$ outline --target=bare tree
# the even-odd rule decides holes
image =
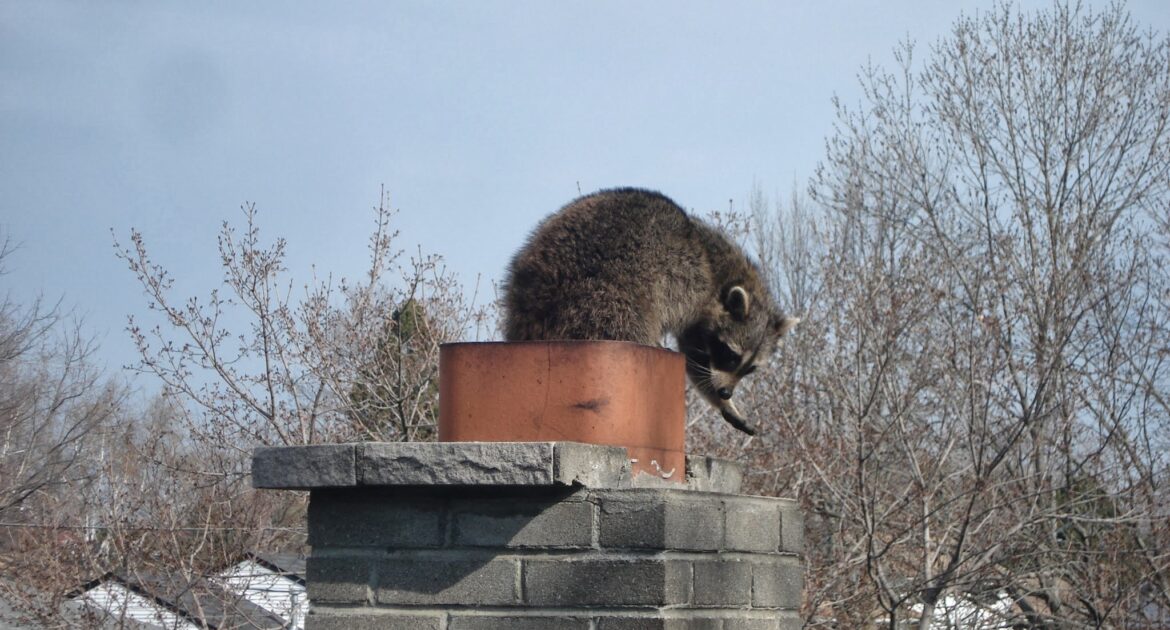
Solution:
[[[151,309],[166,322],[145,330],[134,318],[129,326],[143,357],[137,369],[158,376],[169,392],[187,401],[193,414],[192,430],[224,446],[249,452],[256,444],[304,444],[355,438],[390,440],[413,439],[433,421],[436,391],[438,345],[463,338],[473,327],[477,333],[485,329],[489,314],[464,297],[462,287],[437,256],[414,256],[404,265],[394,245],[393,212],[385,195],[375,211],[375,229],[370,239],[370,268],[361,282],[326,279],[305,286],[303,297],[295,299],[292,282],[283,279],[285,241],[279,238],[268,248],[261,243],[254,205],[244,206],[245,228],[241,233],[225,221],[219,241],[226,293],[214,289],[207,299],[177,300],[171,293],[172,277],[150,259],[142,233],[131,231],[130,247],[117,246],[119,256],[128,263],[149,297]],[[408,307],[414,320],[427,326],[412,326],[409,344],[393,342],[403,331],[393,316]],[[394,422],[369,422],[371,405],[394,410]],[[228,328],[243,320],[243,334]]]
[[[779,287],[806,317],[772,370],[752,389],[759,407],[773,410],[779,430],[748,447],[761,491],[798,495],[809,514],[810,573],[805,614],[809,624],[954,626],[1113,627],[1166,622],[1170,503],[1166,489],[1170,435],[1166,376],[1170,323],[1164,255],[1170,179],[1170,53],[1166,38],[1138,30],[1120,5],[1098,13],[1058,2],[1051,10],[1025,14],[1007,5],[959,21],[919,65],[909,44],[898,49],[895,72],[868,66],[861,75],[864,98],[856,108],[837,102],[838,124],[810,193],[824,215],[809,222],[792,210],[763,259],[775,261]],[[804,228],[803,243],[789,235]]]
[[[108,571],[146,582],[171,574],[183,584],[198,584],[203,576],[257,549],[296,549],[304,544],[304,498],[294,493],[257,493],[247,483],[252,448],[267,444],[288,445],[359,439],[390,440],[428,439],[435,433],[439,344],[485,330],[491,313],[464,297],[463,288],[436,255],[403,257],[394,247],[393,212],[383,194],[369,243],[370,268],[360,281],[316,279],[298,290],[286,276],[284,239],[262,243],[254,205],[244,205],[244,226],[238,230],[225,221],[218,242],[224,283],[205,298],[175,298],[171,275],[150,257],[143,234],[132,230],[128,247],[115,243],[117,253],[139,280],[148,298],[148,315],[131,318],[129,328],[142,356],[135,368],[160,380],[162,397],[93,444],[89,467],[93,482],[78,490],[85,522],[65,519],[57,526],[61,532],[83,532],[68,570],[58,568],[57,573],[100,575]],[[149,328],[140,322],[158,320]]]
[[[41,612],[52,609],[59,598],[35,576],[46,576],[59,586],[78,575],[77,571],[44,572],[47,567],[59,567],[79,549],[69,544],[68,533],[56,529],[51,525],[80,511],[76,490],[93,483],[97,475],[90,464],[94,445],[118,420],[125,402],[125,388],[96,367],[93,360],[95,345],[58,305],[47,306],[39,299],[22,306],[6,295],[0,303],[0,596],[18,609],[14,613],[23,617],[39,617]],[[0,243],[0,274],[4,273],[4,261],[13,251],[9,239]],[[41,552],[52,549],[51,558]]]
[[[76,465],[84,472],[55,493],[38,495],[37,511],[18,523],[5,523],[5,543],[13,552],[0,565],[2,593],[17,605],[20,616],[46,628],[110,627],[97,618],[80,617],[68,602],[82,585],[102,575],[117,575],[122,580],[144,586],[170,598],[207,583],[209,577],[238,561],[246,550],[299,549],[304,543],[304,504],[296,497],[255,491],[232,478],[208,473],[234,464],[232,452],[203,441],[191,440],[176,419],[180,412],[177,401],[159,397],[143,407],[123,405],[112,422],[87,436],[85,455]],[[200,593],[204,603],[217,596],[211,611],[233,613],[240,605],[240,595],[220,589]]]
[[[262,244],[253,206],[245,206],[242,231],[225,222],[218,242],[224,285],[206,298],[175,299],[170,275],[150,258],[143,235],[133,230],[129,247],[117,246],[118,254],[136,275],[149,298],[149,314],[132,320],[129,328],[143,356],[136,369],[159,378],[163,391],[146,405],[129,404],[87,361],[92,349],[73,328],[67,336],[60,313],[37,304],[22,310],[6,300],[0,309],[0,463],[0,589],[27,616],[47,627],[75,627],[85,621],[63,613],[62,602],[83,582],[112,572],[129,581],[174,589],[194,588],[250,550],[300,549],[305,542],[304,497],[293,493],[264,493],[249,488],[248,466],[252,448],[262,444],[302,444],[351,439],[426,439],[435,435],[439,344],[485,330],[491,314],[464,298],[462,287],[437,256],[402,257],[393,247],[392,212],[384,196],[376,211],[370,269],[361,282],[313,280],[297,298],[284,268],[284,240]],[[228,592],[213,608],[233,612]],[[137,323],[154,317],[158,325],[147,328]]]
[[[57,306],[45,307],[39,300],[24,309],[6,296],[0,304],[0,520],[16,519],[33,496],[68,484],[84,473],[79,464],[85,440],[111,417],[122,397],[122,390],[113,382],[103,378],[92,362],[93,342],[82,334],[80,326],[67,320]],[[3,261],[13,250],[6,239],[0,246],[0,275],[3,271]]]

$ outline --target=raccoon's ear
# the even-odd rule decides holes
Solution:
[[[781,337],[785,335],[789,332],[801,321],[799,318],[791,317],[775,317],[770,323],[775,333]]]
[[[747,319],[750,303],[750,296],[742,286],[732,286],[727,292],[724,301],[724,308],[731,314],[733,318],[739,321],[743,321]]]

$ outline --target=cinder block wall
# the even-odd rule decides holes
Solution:
[[[257,487],[310,487],[308,593],[312,608],[307,627],[312,630],[405,629],[485,630],[492,629],[621,630],[672,628],[742,630],[798,628],[802,580],[802,519],[792,501],[697,490],[676,483],[642,487],[624,471],[597,470],[597,461],[612,466],[623,460],[610,448],[547,442],[548,477],[506,474],[513,452],[484,458],[483,448],[469,460],[457,445],[373,445],[363,456],[363,445],[353,446],[353,483],[337,485],[336,470],[322,464],[320,452],[304,458],[333,480],[315,488],[285,448],[257,454],[253,469]],[[409,448],[414,472],[389,479],[384,465],[377,472],[378,484],[361,483],[376,474],[362,469],[386,458],[395,447]],[[729,470],[705,460],[692,474],[692,487],[727,488],[728,484],[710,476],[710,470]],[[418,484],[412,474],[434,477],[427,466],[443,466],[442,479],[457,478],[459,482]],[[530,473],[533,458],[525,455],[523,468]]]

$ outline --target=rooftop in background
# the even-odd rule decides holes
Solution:
[[[260,552],[248,554],[240,561],[211,576],[186,576],[181,573],[125,575],[111,572],[82,585],[70,599],[100,623],[115,624],[131,622],[148,626],[159,623],[175,628],[242,627],[263,629],[302,628],[308,602],[304,594],[305,576],[305,557],[293,554]]]

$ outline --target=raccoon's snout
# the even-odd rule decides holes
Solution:
[[[756,435],[756,429],[748,423],[732,402],[735,386],[739,379],[732,370],[722,371],[712,359],[707,342],[690,335],[680,338],[680,348],[686,356],[686,369],[690,379],[705,399],[719,411],[724,420],[737,429],[749,435]]]

